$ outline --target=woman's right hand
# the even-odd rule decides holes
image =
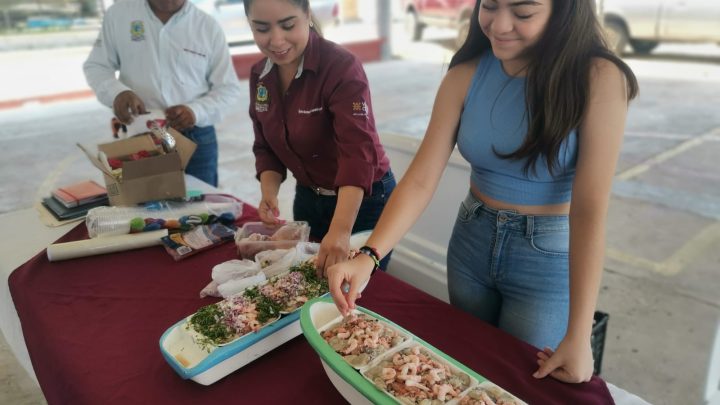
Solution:
[[[326,271],[330,293],[338,309],[343,316],[347,316],[355,307],[355,302],[359,295],[360,288],[369,280],[374,264],[373,260],[365,254],[358,254],[354,259],[336,264],[330,267]]]
[[[278,218],[279,216],[278,200],[277,197],[267,197],[263,196],[259,204],[258,211],[259,216],[261,221],[266,224],[272,225],[276,225],[280,222]]]

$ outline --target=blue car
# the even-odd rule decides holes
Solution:
[[[26,21],[25,28],[30,29],[47,29],[54,28],[69,29],[73,24],[73,20],[69,18],[55,17],[49,17],[37,16],[35,17],[29,17]]]

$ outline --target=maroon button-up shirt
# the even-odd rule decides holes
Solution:
[[[355,56],[335,43],[325,40],[312,31],[297,74],[284,95],[277,68],[267,58],[253,66],[250,79],[250,116],[254,124],[255,140],[253,147],[258,178],[263,171],[271,170],[282,174],[284,180],[289,168],[300,185],[338,190],[342,186],[350,185],[364,188],[366,195],[370,195],[372,183],[382,178],[389,168],[389,161],[380,142],[375,126],[367,78],[360,62]]]

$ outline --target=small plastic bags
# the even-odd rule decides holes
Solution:
[[[260,252],[256,255],[254,260],[245,259],[241,260],[235,259],[214,266],[211,274],[212,280],[200,293],[201,297],[211,296],[227,298],[247,288],[261,283],[266,280],[286,272],[294,265],[300,264],[316,255],[320,244],[307,242],[297,243],[295,248],[269,250]]]
[[[255,261],[247,260],[240,260],[235,259],[218,264],[212,268],[211,278],[219,284],[226,282],[233,279],[243,278],[257,274],[260,270],[260,266]]]

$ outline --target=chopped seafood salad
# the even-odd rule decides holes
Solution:
[[[324,340],[352,366],[358,368],[368,365],[373,360],[390,349],[395,347],[406,341],[408,337],[386,324],[363,313],[351,315],[320,333]]]
[[[526,405],[526,403],[520,400],[496,385],[487,381],[478,386],[473,388],[462,396],[457,403],[463,405]]]
[[[444,404],[453,399],[459,397],[461,393],[471,386],[473,381],[469,375],[453,367],[418,344],[415,344],[392,353],[389,353],[372,366],[362,371],[363,375],[370,380],[379,388],[387,392],[401,403],[429,405]]]
[[[258,291],[260,295],[280,305],[280,312],[289,313],[295,311],[310,299],[323,295],[329,291],[328,283],[326,279],[317,277],[315,266],[308,261],[292,268],[290,272],[271,278],[268,282],[258,287]]]
[[[301,307],[303,303],[310,299],[320,296],[328,292],[327,280],[318,278],[312,260],[289,268],[288,272],[274,277],[264,284],[247,289],[222,301],[202,308],[190,317],[185,326],[186,330],[193,330],[201,336],[195,339],[196,343],[208,351],[213,347],[230,343],[251,332],[256,332],[263,327],[279,319],[282,313],[289,313]]]

